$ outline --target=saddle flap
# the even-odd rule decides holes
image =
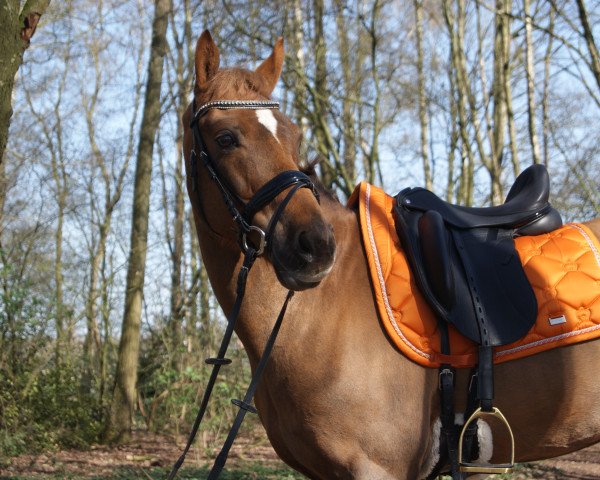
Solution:
[[[525,274],[515,246],[511,231],[484,228],[468,230],[452,230],[452,236],[456,246],[465,275],[457,280],[469,289],[471,302],[461,301],[465,305],[450,312],[450,320],[463,335],[472,330],[472,323],[479,325],[479,337],[471,339],[483,345],[492,346],[504,345],[516,341],[525,335],[534,323],[537,316],[537,301],[532,288]]]

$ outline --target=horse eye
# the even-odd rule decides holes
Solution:
[[[224,149],[233,148],[236,144],[236,140],[234,136],[230,133],[224,133],[216,137],[216,141],[219,146],[220,147]]]

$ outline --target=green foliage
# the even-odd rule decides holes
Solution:
[[[85,448],[96,439],[101,427],[101,407],[92,395],[81,393],[76,370],[68,365],[57,369],[49,369],[28,375],[20,375],[13,380],[3,377],[0,381],[0,458],[26,452],[33,452],[64,447],[69,448]]]
[[[56,365],[53,348],[53,338],[47,333],[52,313],[34,293],[27,282],[16,277],[10,265],[3,264],[0,268],[0,283],[2,287],[0,300],[0,458],[15,455],[26,451],[32,452],[61,447],[84,447],[94,440],[100,427],[100,406],[92,395],[81,392],[79,366],[70,364]]]
[[[180,433],[186,433],[192,425],[207,382],[212,370],[212,366],[206,365],[203,360],[209,353],[198,353],[192,356],[188,354],[179,356],[185,360],[186,366],[173,365],[173,359],[178,353],[168,352],[163,348],[145,352],[141,359],[140,374],[138,380],[138,388],[143,407],[138,413],[148,429],[157,432],[170,431]],[[251,376],[245,353],[241,349],[232,347],[228,356],[233,360],[232,364],[222,368],[214,388],[202,426],[202,431],[207,433],[209,438],[219,438],[226,434],[239,409],[231,404],[231,398],[243,398]],[[248,415],[241,430],[248,431],[255,427],[258,420]],[[145,345],[155,344],[146,338]]]
[[[10,264],[0,263],[0,283],[2,287],[0,291],[0,369],[6,370],[2,373],[11,377],[24,373],[34,368],[39,360],[38,355],[51,341],[46,332],[51,314],[46,308],[43,301],[34,294],[28,282],[19,276]],[[0,252],[0,258],[4,258]]]

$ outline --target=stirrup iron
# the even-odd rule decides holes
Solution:
[[[515,446],[513,432],[506,418],[497,407],[492,407],[492,411],[483,411],[480,407],[471,415],[462,428],[459,439],[458,460],[460,472],[470,473],[493,474],[503,474],[510,473],[514,470]],[[506,464],[479,464],[463,462],[463,439],[465,432],[470,424],[482,417],[494,417],[501,421],[505,426],[510,435],[511,443],[511,456],[510,463]]]

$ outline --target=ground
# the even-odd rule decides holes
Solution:
[[[0,465],[0,479],[122,479],[152,479],[165,478],[168,470],[181,453],[184,442],[183,438],[176,441],[171,437],[137,432],[128,446],[113,448],[98,445],[87,451],[68,450],[38,455],[22,455]],[[231,472],[226,477],[232,479],[301,479],[300,475],[294,474],[279,461],[263,435],[258,434],[253,438],[240,438],[232,450],[228,464]],[[583,480],[600,479],[600,444],[566,456],[533,464],[520,465],[517,472],[500,478],[520,480],[533,479],[556,480]],[[216,452],[206,451],[195,447],[190,450],[185,464],[186,468],[178,478],[196,478],[200,475],[206,475],[206,468]]]

